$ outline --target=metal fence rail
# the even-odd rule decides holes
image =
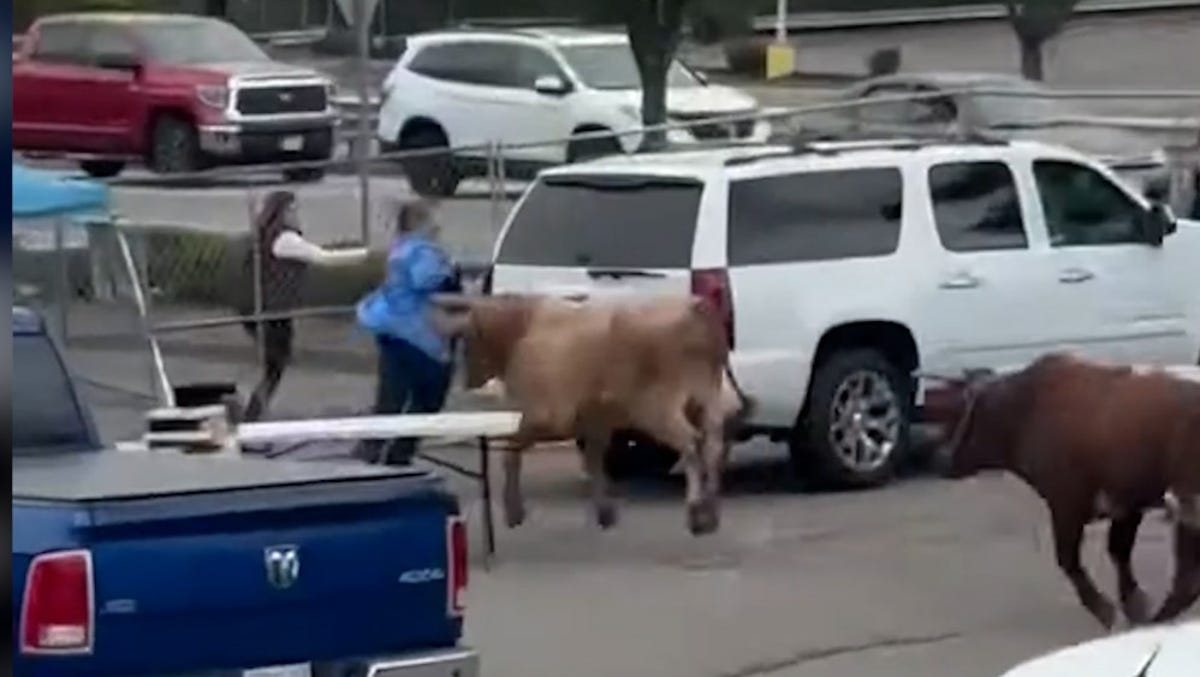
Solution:
[[[355,328],[353,305],[382,279],[387,239],[371,240],[372,254],[365,264],[343,269],[310,269],[294,309],[263,313],[262,294],[247,260],[262,261],[249,225],[265,193],[276,188],[295,190],[301,197],[301,219],[307,237],[321,244],[361,242],[364,230],[353,183],[334,188],[245,182],[256,175],[300,166],[353,166],[355,159],[339,160],[222,168],[190,174],[116,178],[108,182],[116,189],[144,195],[152,192],[178,204],[178,218],[165,223],[159,214],[140,213],[137,200],[121,199],[123,211],[115,224],[139,273],[139,289],[131,281],[101,274],[104,262],[124,255],[96,237],[70,251],[65,299],[36,252],[14,242],[14,283],[25,288],[40,284],[43,295],[69,309],[71,347],[85,355],[85,377],[106,385],[134,374],[142,391],[157,359],[174,380],[232,378],[247,388],[257,378],[262,357],[243,324],[288,319],[295,329],[292,365],[278,395],[281,412],[320,415],[360,412],[369,407],[375,358],[370,338]],[[496,143],[379,153],[366,158],[375,181],[391,181],[391,188],[372,187],[371,200],[381,209],[408,194],[400,177],[383,177],[385,167],[406,171],[419,162],[453,162],[469,155],[485,163],[476,197],[436,199],[443,241],[456,259],[477,263],[466,273],[473,278],[483,272],[513,202],[513,157],[522,151],[564,147],[571,140],[620,138],[638,142],[649,130],[685,130],[699,122],[690,121],[513,144]],[[1043,121],[1042,128],[1079,125],[1135,129],[1176,141],[1169,166],[1178,200],[1193,188],[1200,157],[1200,118],[1183,116],[1134,120],[1085,116],[1081,119]],[[777,125],[776,142],[804,144],[805,133],[821,115],[894,102],[936,99],[943,93],[878,97],[869,101],[835,102],[708,119],[702,125],[765,119]],[[1138,96],[1200,107],[1200,91],[1052,93],[1053,98],[1088,100]],[[134,367],[116,369],[106,351],[144,351],[145,333],[161,342],[161,356],[149,355]],[[129,304],[139,293],[149,313],[147,325],[113,310],[119,303]],[[949,142],[974,139],[975,130],[951,129],[941,136]],[[234,296],[252,293],[255,312],[237,310]],[[973,88],[961,90],[962,95],[1015,96],[1012,92]],[[201,204],[220,205],[221,215],[206,222]],[[219,196],[205,197],[208,185],[219,186]],[[35,284],[21,277],[37,273],[44,279]],[[712,145],[754,145],[725,140]],[[305,197],[316,191],[324,198]]]

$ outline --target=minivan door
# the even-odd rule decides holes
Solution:
[[[699,179],[643,174],[594,174],[548,175],[537,180],[517,204],[498,242],[492,275],[492,292],[544,294],[578,300],[664,294],[687,294],[690,290],[690,274],[697,219],[705,186]]]

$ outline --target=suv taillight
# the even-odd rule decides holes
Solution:
[[[449,518],[447,529],[448,557],[448,599],[449,613],[453,616],[461,616],[465,608],[465,596],[468,580],[468,566],[467,533],[465,522],[462,518],[457,516]]]
[[[93,641],[94,602],[93,571],[91,554],[87,549],[40,554],[33,559],[28,572],[21,610],[20,649],[23,654],[85,654],[91,652]]]
[[[717,313],[724,327],[729,347],[732,351],[734,344],[734,317],[732,296],[727,271],[723,269],[694,270],[691,279],[691,293],[709,302]]]

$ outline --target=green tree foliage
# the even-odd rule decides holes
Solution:
[[[1072,16],[1079,0],[1030,0],[1016,1],[1010,0],[1005,3],[1010,21],[1016,34],[1020,50],[1022,74],[1027,78],[1041,81],[1044,77],[1044,67],[1043,50],[1045,43],[1062,31]]]

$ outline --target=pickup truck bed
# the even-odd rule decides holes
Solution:
[[[103,451],[13,458],[13,601],[22,600],[34,555],[50,550],[87,549],[92,562],[92,628],[88,650],[64,655],[15,655],[16,675],[239,675],[249,668],[310,663],[312,670],[278,674],[365,676],[369,664],[430,652],[455,650],[461,630],[449,540],[458,505],[436,477],[419,471],[344,464],[151,453]],[[22,604],[14,605],[14,627],[20,627]],[[469,674],[447,671],[398,674]]]

